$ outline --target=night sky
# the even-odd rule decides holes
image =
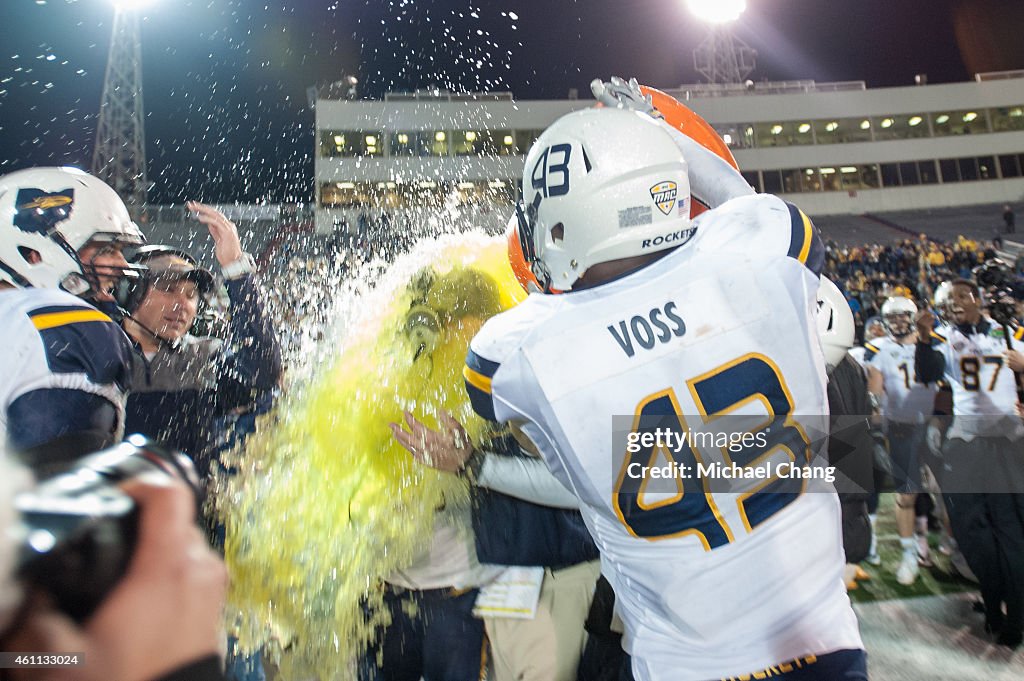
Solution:
[[[661,88],[700,81],[692,66],[692,52],[705,30],[679,0],[394,0],[156,0],[144,11],[143,52],[147,150],[153,202],[170,203],[193,197],[211,201],[309,201],[312,194],[313,115],[306,103],[306,88],[356,74],[363,97],[436,85],[458,91],[510,91],[519,99],[562,98],[573,87],[585,97],[592,77],[621,74]],[[749,9],[735,26],[735,33],[759,52],[754,80],[865,80],[870,87],[911,84],[916,73],[926,73],[931,83],[967,80],[976,71],[1024,68],[1024,2],[1017,0],[748,0]],[[0,172],[35,165],[90,164],[113,16],[112,0],[1,0],[0,21],[5,36],[0,51]]]

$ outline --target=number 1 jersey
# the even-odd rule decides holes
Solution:
[[[600,550],[603,572],[614,588],[637,681],[719,678],[747,674],[793,659],[863,646],[841,577],[843,565],[839,503],[834,491],[813,492],[814,482],[773,474],[804,465],[822,444],[820,425],[827,413],[824,362],[815,329],[816,293],[823,252],[810,221],[796,208],[771,195],[737,198],[697,218],[690,241],[651,265],[593,289],[558,295],[532,295],[521,305],[489,321],[472,342],[464,374],[476,410],[488,419],[518,424],[540,450],[552,472],[581,499],[583,517]],[[673,424],[669,446],[625,446],[627,436],[648,416]],[[693,441],[696,433],[732,429],[741,417],[752,439],[734,449],[712,440]],[[715,470],[760,469],[766,476],[729,482],[728,492],[711,479]],[[672,460],[677,479],[655,481],[642,467]]]

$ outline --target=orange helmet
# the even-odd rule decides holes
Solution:
[[[506,232],[508,255],[511,268],[518,282],[528,292],[541,290],[539,283],[532,271],[530,266],[525,257],[519,235],[517,214],[513,212],[506,225]]]
[[[704,147],[722,158],[738,171],[738,165],[728,146],[710,124],[688,107],[666,93],[648,86],[641,85],[640,90],[645,95],[650,95],[654,106],[663,117],[666,122]],[[694,200],[691,204],[691,220],[708,209]]]
[[[738,165],[728,146],[709,123],[689,108],[668,94],[648,86],[640,86],[641,93],[651,96],[653,105],[664,118],[666,122],[704,147],[722,158],[737,170]],[[542,290],[525,257],[519,235],[517,215],[514,211],[507,224],[508,254],[511,267],[517,279],[526,291],[537,291]],[[691,203],[690,218],[694,218],[706,210],[706,207],[695,201]]]

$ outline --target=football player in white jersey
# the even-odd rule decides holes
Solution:
[[[898,296],[887,299],[880,312],[889,337],[879,338],[865,344],[865,357],[870,390],[880,406],[887,434],[893,475],[897,493],[897,529],[903,551],[901,561],[896,571],[897,581],[904,585],[912,585],[919,573],[919,561],[928,561],[926,537],[924,547],[920,547],[914,532],[916,495],[922,491],[921,464],[921,450],[925,443],[926,422],[932,412],[937,388],[934,383],[924,384],[917,379],[914,364],[917,335],[915,327],[918,306],[909,298]]]
[[[976,284],[968,279],[953,280],[947,312],[952,323],[933,329],[934,317],[927,309],[918,317],[915,362],[919,379],[930,383],[945,377],[952,389],[954,415],[943,450],[945,471],[941,482],[954,535],[972,571],[977,575],[986,610],[986,629],[997,636],[997,642],[1012,648],[1021,644],[1024,627],[1024,485],[1020,463],[1024,450],[1024,424],[1017,416],[1017,376],[1007,364],[1007,342],[1019,353],[1024,347],[1024,328],[1009,328],[999,325],[982,312],[982,296]]]
[[[688,161],[707,170],[710,153],[641,112],[606,108],[575,112],[558,120],[543,133],[526,157],[519,232],[525,254],[545,292],[490,320],[472,342],[464,375],[475,408],[482,416],[517,427],[564,485],[579,497],[584,518],[601,552],[602,571],[614,587],[634,676],[641,681],[708,679],[763,673],[802,679],[866,678],[866,663],[855,618],[844,590],[839,501],[814,475],[810,463],[824,443],[825,366],[815,326],[816,298],[824,250],[808,217],[777,197],[745,192],[690,221]],[[725,185],[739,174],[722,162],[715,171]]]
[[[46,459],[68,460],[116,442],[123,435],[125,394],[130,376],[131,346],[118,324],[90,302],[109,309],[142,292],[137,271],[130,268],[121,253],[122,246],[143,244],[144,238],[117,194],[102,181],[75,168],[33,168],[0,176],[0,318],[4,327],[5,352],[0,355],[0,440],[5,440],[12,450],[31,450],[45,444]],[[39,449],[31,457],[37,469],[47,465]]]
[[[865,344],[879,338],[884,337],[887,333],[881,319],[877,317],[871,317],[866,322],[864,328],[864,334]],[[864,345],[860,345],[850,349],[849,352],[858,363],[865,368],[865,361],[866,349]]]

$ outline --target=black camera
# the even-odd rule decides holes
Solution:
[[[80,459],[60,473],[41,481],[33,488],[15,496],[15,506],[20,515],[20,525],[16,529],[20,546],[15,577],[27,591],[41,590],[52,599],[57,608],[79,623],[85,621],[124,575],[136,545],[138,510],[133,500],[118,488],[118,483],[156,472],[185,481],[196,494],[197,511],[202,502],[198,479],[191,461],[183,454],[168,449],[135,434],[121,444]]]
[[[973,274],[978,284],[985,292],[988,311],[993,320],[1002,325],[1010,325],[1016,318],[1016,292],[1014,288],[1014,282],[1010,267],[1000,259],[990,259],[973,270]]]
[[[1012,283],[1012,278],[1011,271],[1008,265],[999,259],[991,259],[980,265],[974,268],[973,273],[976,281],[979,286],[986,289],[1005,288],[1009,288]]]

